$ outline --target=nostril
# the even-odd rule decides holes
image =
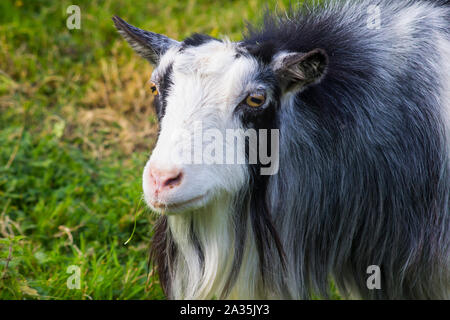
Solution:
[[[171,188],[181,183],[182,177],[182,172],[179,172],[177,176],[168,179],[164,182],[163,186],[166,187],[171,187]]]
[[[150,182],[154,185],[156,185],[157,184],[159,179],[159,175],[156,173],[152,171],[154,170],[150,169],[149,174]]]

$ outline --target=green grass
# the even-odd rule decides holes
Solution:
[[[0,2],[0,299],[164,299],[156,274],[147,271],[147,260],[152,224],[155,218],[143,205],[138,206],[141,195],[141,172],[155,141],[156,121],[150,105],[152,97],[145,86],[152,68],[135,55],[113,28],[111,16],[119,15],[134,25],[180,39],[194,32],[206,33],[218,37],[228,36],[233,40],[239,39],[246,20],[258,21],[266,1],[247,0],[223,1],[192,0],[188,1],[165,0],[105,1],[75,1],[81,7],[81,30],[66,29],[67,8],[73,1],[4,1]],[[79,266],[81,274],[81,289],[67,288],[68,266]],[[128,246],[123,244],[131,235],[137,214],[136,231]],[[276,4],[282,10],[289,1]],[[274,8],[274,1],[269,1],[269,6]]]

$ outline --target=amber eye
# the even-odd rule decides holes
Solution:
[[[150,89],[152,93],[154,96],[158,95],[158,90],[156,84],[154,82],[150,82]]]
[[[265,100],[265,96],[261,94],[250,94],[246,99],[246,104],[251,107],[259,107],[264,104]]]

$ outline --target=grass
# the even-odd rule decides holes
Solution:
[[[246,20],[257,21],[266,2],[253,0],[217,1],[195,0],[184,1],[164,0],[75,1],[81,10],[81,30],[66,29],[67,8],[74,1],[0,1],[0,299],[164,299],[157,276],[146,267],[152,224],[155,218],[139,201],[141,197],[141,173],[155,140],[157,126],[146,82],[151,74],[151,66],[135,55],[113,28],[111,16],[118,15],[135,25],[179,39],[198,31],[218,37],[228,36],[233,40],[239,39]],[[66,283],[72,274],[67,272],[70,266],[80,267],[81,289],[69,289]],[[137,214],[136,231],[128,245],[123,244],[131,235]],[[289,1],[276,3],[282,10]],[[269,1],[269,8],[276,4]]]

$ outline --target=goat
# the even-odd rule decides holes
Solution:
[[[423,1],[359,0],[347,1],[308,2],[290,10],[285,14],[267,12],[262,26],[249,26],[241,41],[233,42],[195,33],[181,42],[165,36],[136,28],[118,17],[113,18],[116,27],[137,53],[155,66],[150,83],[160,127],[157,143],[143,171],[144,199],[150,208],[160,214],[154,230],[151,257],[157,267],[162,288],[169,299],[307,299],[316,296],[329,297],[331,279],[344,297],[371,299],[444,299],[450,297],[450,225],[449,210],[450,188],[450,7],[445,1]],[[206,161],[196,149],[211,151],[211,142],[231,132],[235,135],[209,153],[213,161]],[[367,273],[374,265],[379,271],[379,285],[370,288]],[[243,155],[246,161],[220,162],[223,152],[236,151],[232,159]],[[261,157],[261,150],[271,151],[270,164]],[[378,11],[378,26],[371,23],[371,16]],[[185,161],[176,161],[181,154]]]

